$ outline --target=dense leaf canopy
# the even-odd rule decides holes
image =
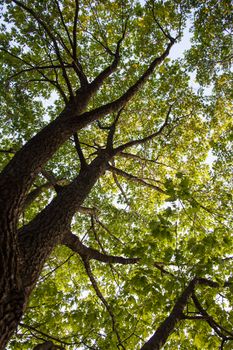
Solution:
[[[1,92],[0,147],[1,171],[8,164],[7,182],[12,190],[25,186],[24,200],[18,201],[17,235],[21,252],[21,260],[25,258],[27,281],[24,285],[30,287],[30,296],[25,313],[8,345],[8,349],[32,349],[36,344],[50,341],[64,349],[158,349],[165,344],[163,349],[233,349],[232,273],[232,157],[232,38],[233,8],[230,0],[187,1],[79,0],[1,1]],[[52,139],[56,145],[48,152],[49,147],[41,141],[34,147],[34,136],[47,125],[52,125],[43,140]],[[44,254],[34,277],[32,270],[35,263],[33,257],[37,248],[29,249],[29,240],[39,247],[43,243]],[[190,48],[176,60],[172,58],[177,46],[186,45],[188,31],[191,38]],[[154,333],[159,337],[159,326],[162,331],[159,348],[146,342]],[[102,159],[106,160],[102,169],[96,171]],[[58,238],[50,243],[55,231],[60,233]],[[95,179],[89,183],[89,170]],[[52,128],[57,125],[58,129],[53,135]]]

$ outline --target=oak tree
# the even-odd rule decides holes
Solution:
[[[231,1],[161,0],[138,1],[134,0],[42,0],[1,0],[1,96],[0,252],[0,349],[161,349],[231,349],[233,337],[232,286],[232,118],[232,6]],[[170,53],[187,40],[191,36],[190,48],[176,60]]]

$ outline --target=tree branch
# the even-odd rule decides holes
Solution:
[[[118,112],[113,123],[112,124],[109,129],[108,137],[107,138],[106,149],[110,150],[111,152],[113,149],[113,140],[116,128],[117,123],[122,112],[124,108],[123,106]]]
[[[183,312],[186,306],[189,299],[193,294],[194,290],[197,285],[201,285],[208,286],[214,288],[219,288],[220,286],[218,283],[208,279],[196,277],[190,281],[188,285],[181,294],[177,300],[170,314],[161,324],[157,329],[153,336],[142,346],[140,350],[157,350],[161,349],[164,344],[166,343],[167,339],[174,330],[178,322],[182,320],[184,315]],[[223,286],[228,286],[231,284],[227,281]]]
[[[119,189],[122,195],[123,196],[128,207],[130,208],[131,206],[126,194],[121,185],[120,182],[119,182],[115,172],[114,171],[112,172],[113,178],[114,180],[116,185]]]
[[[141,162],[149,162],[166,167],[176,170],[178,170],[178,169],[174,167],[158,161],[155,159],[150,159],[144,158],[136,154],[134,154],[126,152],[120,152],[118,155],[121,157],[128,159],[133,159],[137,160]]]
[[[23,328],[34,331],[35,332],[41,335],[46,338],[50,339],[59,343],[63,345],[73,345],[70,343],[62,341],[59,339],[50,335],[39,330],[35,327],[26,324],[21,322],[19,325]],[[59,348],[62,349],[64,348]]]
[[[218,335],[220,337],[224,339],[227,335],[233,337],[233,333],[227,330],[217,323],[207,312],[201,305],[199,301],[194,292],[192,294],[192,299],[197,309],[205,320],[210,326]]]
[[[20,70],[22,71],[17,72],[9,77],[8,78],[7,80],[8,82],[15,77],[26,72],[27,72],[35,70],[45,79],[38,80],[40,79],[31,79],[27,81],[29,82],[44,81],[49,83],[53,85],[58,91],[66,104],[68,103],[68,100],[61,86],[58,81],[59,80],[54,81],[48,78],[42,71],[45,69],[54,69],[55,73],[56,72],[56,68],[60,68],[62,69],[64,68],[60,65],[53,65],[52,60],[50,60],[51,64],[52,65],[42,66],[34,66],[29,62],[28,62],[20,57],[7,50],[3,47],[0,48],[0,49],[9,55],[17,59],[23,63],[24,64],[30,67],[31,68],[27,68]],[[71,68],[74,66],[70,65],[67,64],[63,66],[66,68]]]
[[[110,76],[116,69],[119,63],[120,57],[120,50],[121,44],[125,37],[127,25],[127,21],[126,21],[122,36],[118,41],[117,44],[115,53],[113,53],[109,50],[110,52],[114,57],[112,64],[107,67],[91,82],[90,87],[92,93],[96,92],[101,86],[106,78]]]
[[[102,117],[111,112],[117,112],[130,100],[145,83],[153,72],[156,66],[160,64],[167,56],[173,43],[169,43],[162,55],[154,59],[147,69],[133,86],[132,86],[118,99],[105,105],[90,111],[83,113],[91,96],[88,92],[79,91],[77,94],[77,101],[70,101],[66,106],[57,119],[53,121],[22,147],[16,154],[1,174],[0,180],[0,184],[2,188],[11,182],[11,192],[0,199],[1,203],[1,210],[7,210],[8,206],[12,207],[11,214],[16,207],[20,208],[22,202],[31,184],[35,177],[47,161],[66,140],[77,131],[94,121]],[[22,5],[21,1],[13,0],[14,1]],[[47,151],[41,153],[41,148]]]
[[[166,48],[164,52],[160,56],[155,58],[151,63],[148,68],[141,76],[123,95],[114,101],[111,102],[97,108],[84,113],[80,115],[79,120],[85,121],[85,124],[88,124],[95,120],[99,119],[107,114],[112,113],[118,111],[130,101],[136,94],[139,90],[146,82],[152,74],[157,66],[164,61],[164,60],[169,54],[170,50],[173,45],[175,41],[169,43]]]
[[[64,80],[65,80],[70,96],[71,97],[73,96],[73,92],[71,84],[67,74],[66,71],[64,64],[58,45],[57,41],[55,37],[47,25],[35,11],[27,6],[25,4],[18,0],[12,0],[14,3],[27,12],[41,25],[49,37],[52,41],[54,46],[55,52],[58,59],[62,68]]]
[[[61,263],[55,267],[47,273],[44,275],[40,277],[39,281],[42,282],[40,281],[44,281],[48,278],[56,271],[67,263],[75,254],[76,253],[73,253],[69,255],[68,258],[67,258]]]
[[[61,21],[67,35],[69,42],[72,48],[72,44],[73,44],[71,39],[69,31],[65,22],[64,19],[59,3],[57,0],[55,0],[55,1],[58,11]]]
[[[73,53],[74,61],[76,61],[77,57],[77,25],[79,9],[79,0],[75,0],[75,11],[73,25],[73,32],[72,30],[73,36]]]
[[[110,237],[111,237],[119,243],[124,246],[125,246],[125,243],[119,238],[112,233],[106,225],[101,222],[98,218],[96,218],[96,222],[107,232]]]
[[[116,327],[116,322],[115,317],[111,308],[102,294],[98,286],[93,274],[88,260],[83,259],[83,261],[86,271],[94,289],[97,295],[106,308],[111,318],[112,324],[112,328],[116,335],[120,346],[125,350],[125,348],[122,343],[119,333]]]
[[[170,34],[166,32],[165,31],[157,19],[155,15],[155,4],[154,0],[153,0],[152,11],[153,17],[155,22],[159,28],[162,32],[164,36],[172,42],[174,40]]]
[[[61,191],[62,187],[59,183],[60,182],[63,180],[57,180],[56,178],[51,171],[48,171],[44,169],[43,170],[42,168],[41,173],[50,183],[54,188],[54,191],[55,189],[56,193],[59,193]]]
[[[32,67],[23,69],[22,70],[15,73],[8,78],[8,81],[16,77],[17,76],[27,72],[34,71],[34,70],[38,71],[50,69],[62,69],[62,66],[60,65],[54,65],[50,64],[52,65],[38,66],[29,65]],[[72,68],[74,67],[70,64],[64,64],[64,67],[67,68]]]
[[[88,85],[88,81],[86,75],[84,74],[82,66],[77,57],[77,24],[79,8],[79,1],[75,0],[75,12],[73,26],[72,35],[72,39],[64,19],[62,12],[60,8],[59,3],[57,0],[55,0],[63,26],[67,34],[72,50],[72,55],[69,50],[68,54],[71,57],[73,61],[72,63],[72,67],[76,73],[79,79],[81,86],[85,86]],[[67,48],[65,47],[65,48],[67,52]]]
[[[94,207],[92,208],[80,206],[80,208],[78,210],[79,213],[83,214],[87,214],[95,217],[95,215],[96,217],[98,213],[98,209]]]
[[[161,275],[164,274],[169,275],[173,277],[175,277],[175,276],[174,274],[170,272],[165,269],[164,268],[162,263],[155,262],[154,265],[157,269],[161,271]]]
[[[132,264],[136,264],[141,259],[137,258],[126,258],[118,256],[114,256],[101,253],[95,249],[86,246],[80,241],[78,237],[70,232],[66,232],[66,233],[62,241],[62,244],[66,245],[68,247],[73,251],[77,253],[84,259],[90,260],[92,259],[97,260],[101,262],[108,263],[116,263],[125,265]]]
[[[81,168],[83,168],[83,170],[86,166],[87,168],[87,163],[85,157],[84,157],[82,149],[79,141],[78,135],[76,132],[73,136],[74,138],[75,147],[80,160]]]
[[[108,170],[112,172],[114,172],[119,175],[127,179],[128,180],[141,184],[144,186],[151,188],[161,193],[166,194],[166,191],[162,190],[161,188],[157,186],[147,182],[142,179],[135,176],[124,171],[109,164],[108,166]]]
[[[22,270],[22,277],[27,288],[32,287],[41,272],[41,268],[53,249],[58,244],[60,244],[68,228],[74,215],[79,209],[90,192],[98,179],[102,175],[106,168],[109,155],[104,153],[98,156],[90,163],[86,169],[81,171],[78,175],[70,184],[63,186],[62,190],[58,192],[57,196],[39,213],[26,225],[20,229],[17,235],[20,245],[21,255],[24,259],[21,266]]]
[[[49,188],[54,185],[52,185],[50,182],[41,185],[37,187],[28,194],[25,200],[23,207],[25,209],[32,204],[32,203],[43,191],[44,190]]]
[[[136,145],[143,144],[153,139],[161,134],[166,126],[168,125],[168,122],[172,107],[173,107],[173,103],[172,105],[170,105],[164,122],[160,128],[156,132],[151,134],[148,136],[138,140],[133,140],[126,143],[118,147],[114,150],[116,155],[117,154],[120,153],[127,148],[131,147]]]

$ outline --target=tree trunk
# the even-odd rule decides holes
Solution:
[[[167,340],[170,335],[174,330],[178,323],[183,317],[183,311],[186,306],[189,299],[193,291],[195,286],[199,280],[194,278],[188,285],[184,290],[176,302],[174,307],[170,314],[161,324],[157,329],[153,336],[142,346],[140,350],[160,350]]]
[[[4,236],[9,238],[9,244],[2,242],[1,267],[2,267],[1,290],[0,329],[0,349],[4,349],[5,345],[16,328],[32,290],[46,260],[56,245],[61,242],[65,234],[70,227],[71,220],[74,214],[82,204],[92,189],[98,179],[106,169],[108,159],[112,156],[104,154],[97,157],[91,164],[81,171],[79,175],[56,196],[52,202],[27,225],[22,228],[19,232],[19,249],[13,241],[14,236],[4,230]],[[14,246],[15,250],[8,248]],[[21,283],[20,276],[22,276],[22,288]],[[18,256],[23,257],[19,261]]]
[[[1,254],[1,274],[0,297],[0,349],[5,349],[7,342],[16,328],[24,311],[25,299],[24,293],[21,285],[21,281],[19,277],[18,270],[17,257],[11,254],[11,252],[7,249],[7,245],[6,243],[4,254],[5,255]]]
[[[23,277],[23,286],[28,294],[30,294],[46,260],[57,244],[61,243],[67,231],[70,231],[70,225],[73,215],[77,211],[89,194],[99,177],[102,175],[106,168],[109,155],[102,156],[99,156],[76,177],[68,186],[64,187],[47,207],[41,212],[27,225],[22,228],[19,232],[20,252],[24,259],[23,263],[21,266],[21,274]]]

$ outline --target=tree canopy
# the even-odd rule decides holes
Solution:
[[[233,136],[232,109],[233,7],[230,0],[169,0],[127,1],[117,0],[1,0],[0,68],[1,72],[0,167],[0,349],[98,349],[145,350],[168,349],[233,349],[232,204],[232,144]],[[178,59],[172,59],[171,51],[184,42],[184,34],[188,29],[191,37],[190,48]]]

